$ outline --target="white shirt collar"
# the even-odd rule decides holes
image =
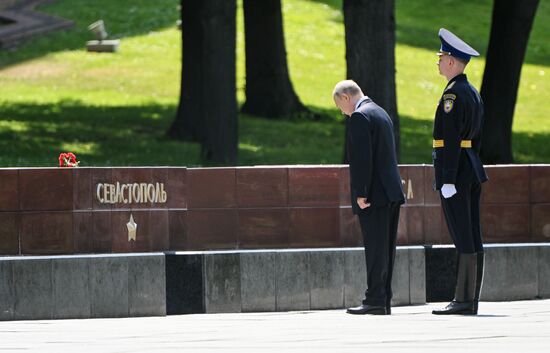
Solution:
[[[355,110],[357,110],[361,103],[366,100],[370,98],[367,96],[363,96],[363,97],[359,99],[355,106]]]

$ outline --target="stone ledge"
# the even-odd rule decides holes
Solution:
[[[165,263],[164,254],[153,254],[56,256],[0,257],[0,320],[68,319],[73,318],[147,316],[166,316],[165,271]]]
[[[290,249],[175,252],[167,253],[167,274],[170,274],[167,283],[169,297],[167,302],[168,314],[229,312],[316,310],[342,308],[359,304],[366,288],[366,270],[363,248],[322,248],[320,249]],[[424,247],[398,247],[393,281],[394,295],[392,305],[422,304],[425,300]],[[195,281],[197,287],[191,290],[190,281]],[[194,294],[185,299],[183,292]],[[198,295],[200,287],[203,295]]]

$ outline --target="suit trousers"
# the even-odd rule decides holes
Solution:
[[[367,274],[367,287],[363,304],[369,305],[384,306],[389,305],[392,297],[392,292],[391,283],[395,257],[396,247],[397,230],[399,221],[399,215],[401,203],[391,203],[384,206],[372,208],[368,208],[360,211],[359,217],[365,251]]]
[[[475,182],[457,186],[457,193],[451,197],[446,199],[440,194],[442,206],[448,228],[458,253],[465,254],[469,254],[477,252],[483,252],[483,246],[481,233],[480,216],[481,183]]]

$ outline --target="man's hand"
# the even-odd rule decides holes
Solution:
[[[457,191],[454,184],[443,184],[442,188],[441,189],[442,196],[447,199],[448,198],[452,197],[453,195],[457,193]]]
[[[367,202],[367,199],[362,197],[358,197],[357,199],[357,203],[360,208],[363,209],[367,208],[371,206],[371,204]]]

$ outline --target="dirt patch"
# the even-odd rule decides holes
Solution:
[[[9,67],[0,71],[0,77],[7,77],[25,79],[41,78],[50,77],[54,77],[64,75],[68,72],[69,66],[65,64],[56,63],[30,62]]]

